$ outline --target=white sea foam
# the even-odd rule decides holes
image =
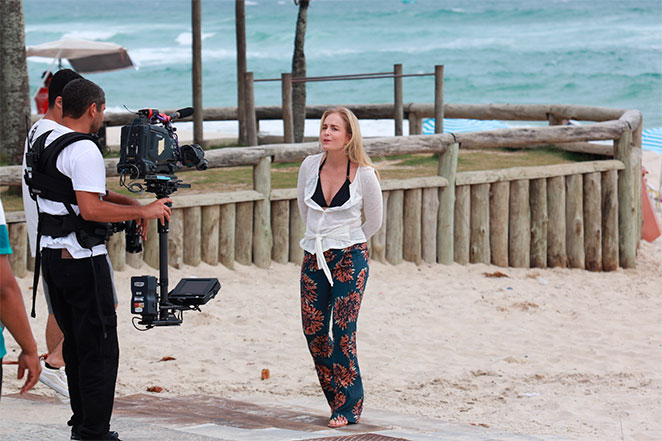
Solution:
[[[108,40],[114,37],[118,32],[113,31],[87,30],[75,30],[77,31],[66,32],[61,38],[73,38],[91,40]]]
[[[192,32],[184,32],[179,34],[175,41],[181,46],[192,46]],[[217,34],[214,32],[210,32],[204,33],[204,31],[201,35],[201,40],[203,41]]]

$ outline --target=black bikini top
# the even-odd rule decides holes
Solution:
[[[319,206],[325,208],[341,206],[350,199],[350,162],[348,158],[346,179],[342,186],[334,196],[330,204],[328,206],[323,193],[320,176],[320,173],[326,161],[326,156],[321,163],[318,172],[318,179],[316,188],[312,198]]]

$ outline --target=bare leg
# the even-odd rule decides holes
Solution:
[[[48,352],[48,356],[45,361],[52,367],[57,368],[63,367],[65,363],[63,359],[62,352],[63,335],[57,323],[53,314],[49,314],[46,327],[46,341]]]

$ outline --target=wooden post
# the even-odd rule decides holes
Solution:
[[[28,249],[27,226],[26,222],[15,222],[7,225],[9,238],[13,253],[9,255],[9,262],[15,276],[21,278],[25,276],[27,272],[27,259]]]
[[[439,189],[439,206],[437,230],[437,258],[439,263],[450,265],[454,262],[454,228],[456,184],[455,186],[459,143],[453,143],[448,145],[444,151],[440,153],[438,169],[438,175],[446,178],[449,186]]]
[[[126,261],[126,237],[124,232],[119,232],[112,235],[106,245],[111,264],[115,271],[122,271],[125,269]]]
[[[584,231],[583,212],[583,182],[582,175],[566,175],[566,245],[568,261],[568,267],[585,269]]]
[[[403,208],[404,190],[391,190],[388,200],[387,215],[386,247],[385,252],[387,261],[393,265],[400,264],[403,259]]]
[[[610,170],[602,173],[601,178],[602,220],[602,267],[604,271],[613,271],[617,269],[619,264],[619,254],[618,250],[619,246],[618,229],[618,174],[617,170]]]
[[[454,229],[454,236],[453,240],[454,246],[454,261],[460,264],[465,265],[469,263],[470,255],[470,215],[471,211],[470,200],[470,185],[455,186]]]
[[[547,190],[547,180],[544,178],[530,180],[530,199],[531,221],[531,232],[530,263],[530,267],[547,268],[547,249],[548,227]]]
[[[432,264],[437,262],[437,226],[439,206],[439,188],[432,187],[422,189],[422,210],[421,215],[422,219],[421,230],[421,255],[422,259],[425,263]]]
[[[252,261],[253,220],[253,201],[236,203],[236,220],[235,243],[235,260],[242,265],[250,265]]]
[[[246,72],[245,77],[245,114],[247,135],[247,139],[246,141],[248,146],[258,146],[257,133],[257,123],[254,96],[254,89],[253,72]]]
[[[159,237],[157,225],[157,220],[153,219],[148,221],[148,225],[147,240],[143,244],[143,259],[146,264],[152,268],[159,270]]]
[[[471,186],[470,195],[470,205],[471,209],[470,216],[470,263],[483,263],[490,264],[489,231],[489,221],[490,217],[489,206],[489,194],[490,184],[476,184]]]
[[[192,70],[193,104],[194,111],[193,120],[194,143],[202,145],[204,143],[203,132],[203,126],[204,114],[203,110],[202,77],[201,38],[201,0],[192,0]]]
[[[236,44],[237,64],[237,83],[238,87],[237,100],[237,108],[239,128],[238,145],[248,145],[247,138],[245,104],[246,95],[245,88],[245,74],[247,69],[246,52],[245,15],[245,0],[235,0],[235,7]]]
[[[210,265],[215,265],[218,263],[219,253],[219,234],[220,212],[220,205],[211,205],[202,207],[201,231],[202,237],[201,256],[201,260]]]
[[[521,267],[528,268],[530,265],[531,218],[530,213],[529,190],[529,180],[516,180],[510,182],[509,211],[509,265],[513,267]]]
[[[403,235],[403,259],[417,264],[421,264],[421,213],[422,189],[419,188],[415,189],[409,189],[404,191],[404,212]]]
[[[282,99],[282,112],[284,136],[283,143],[294,143],[293,115],[292,102],[292,78],[291,73],[281,73]]]
[[[547,116],[548,122],[550,126],[560,125],[562,124],[562,120],[557,117],[557,116],[551,113],[548,113]]]
[[[620,265],[624,268],[634,268],[636,263],[635,261],[636,253],[636,231],[637,209],[635,205],[635,197],[634,193],[635,187],[634,179],[641,179],[640,175],[636,177],[633,174],[631,147],[632,132],[628,131],[624,131],[619,139],[614,141],[614,158],[620,160],[624,165],[624,169],[618,172],[618,189],[619,213],[618,217],[619,225],[619,259]]]
[[[286,264],[289,260],[289,200],[271,201],[271,226],[273,238],[273,244],[271,252],[271,258],[278,263],[282,264]]]
[[[220,218],[219,241],[218,252],[219,250],[219,261],[225,266],[230,269],[234,269],[235,253],[236,219],[236,205],[232,203],[230,204],[225,204],[220,206]]]
[[[264,200],[259,200],[254,202],[254,219],[253,226],[254,230],[253,245],[253,258],[255,265],[261,268],[268,268],[271,263],[271,251],[273,243],[271,227],[270,199],[271,189],[271,157],[267,156],[260,159],[258,163],[253,170],[253,175],[254,189],[264,195]]]
[[[567,264],[566,239],[566,217],[565,213],[566,205],[566,197],[565,180],[564,176],[556,176],[547,179],[547,201],[548,219],[547,242],[547,265],[550,267],[560,267],[565,268]]]
[[[585,261],[587,270],[594,271],[602,271],[602,224],[601,207],[602,203],[601,196],[601,172],[594,172],[583,175],[583,196]]]
[[[371,258],[377,261],[384,263],[386,262],[386,257],[385,252],[386,246],[387,216],[388,201],[390,192],[386,191],[382,191],[383,205],[383,217],[382,224],[379,230],[375,233],[371,239]]]
[[[635,224],[636,228],[635,239],[635,249],[639,249],[639,244],[642,237],[643,216],[642,207],[642,170],[642,131],[643,121],[632,133],[632,141],[631,143],[633,163],[634,185],[634,204],[637,216]]]
[[[176,208],[171,210],[171,217],[169,225],[168,244],[168,250],[169,266],[171,266],[178,269],[183,267],[183,245],[184,233],[183,229],[184,219],[184,210],[180,208]]]
[[[509,227],[509,203],[510,183],[506,181],[491,183],[489,212],[490,218],[489,226],[490,238],[490,251],[491,263],[498,266],[504,267],[508,267],[509,237],[508,239]]]
[[[198,266],[201,261],[201,255],[202,241],[201,237],[202,221],[202,211],[200,206],[195,206],[193,207],[188,207],[183,209],[184,213],[183,214],[183,263],[192,266]]]
[[[408,116],[409,124],[409,135],[418,135],[422,134],[422,119],[420,115],[416,112],[409,112]]]
[[[403,120],[404,116],[403,105],[403,95],[402,68],[402,64],[394,64],[394,112],[395,132],[395,136],[403,136]]]
[[[435,102],[434,107],[435,129],[435,133],[439,134],[443,133],[444,117],[444,65],[435,65]]]
[[[289,243],[289,261],[299,265],[302,263],[304,252],[300,245],[300,241],[305,233],[305,226],[301,218],[298,207],[297,200],[290,200],[290,223],[289,228],[290,232]]]

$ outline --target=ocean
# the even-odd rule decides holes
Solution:
[[[402,64],[404,73],[433,73],[435,64],[445,65],[445,103],[524,103],[588,105],[639,109],[643,114],[645,128],[662,126],[662,0],[477,0],[471,1],[419,0],[312,0],[309,8],[305,49],[308,76],[334,75],[393,71],[393,64]],[[123,44],[139,68],[87,75],[105,89],[108,109],[175,108],[191,105],[191,3],[184,0],[162,0],[158,2],[79,0],[23,0],[27,46],[72,37]],[[298,7],[290,0],[247,0],[246,7],[247,65],[257,78],[276,78],[290,70]],[[236,106],[236,71],[234,5],[233,0],[202,0],[203,107]],[[307,100],[308,104],[388,103],[393,101],[393,79],[308,83]],[[404,102],[434,102],[434,77],[404,78]],[[255,105],[280,105],[280,84],[276,81],[255,84]],[[29,78],[33,94],[50,59],[28,58]]]

